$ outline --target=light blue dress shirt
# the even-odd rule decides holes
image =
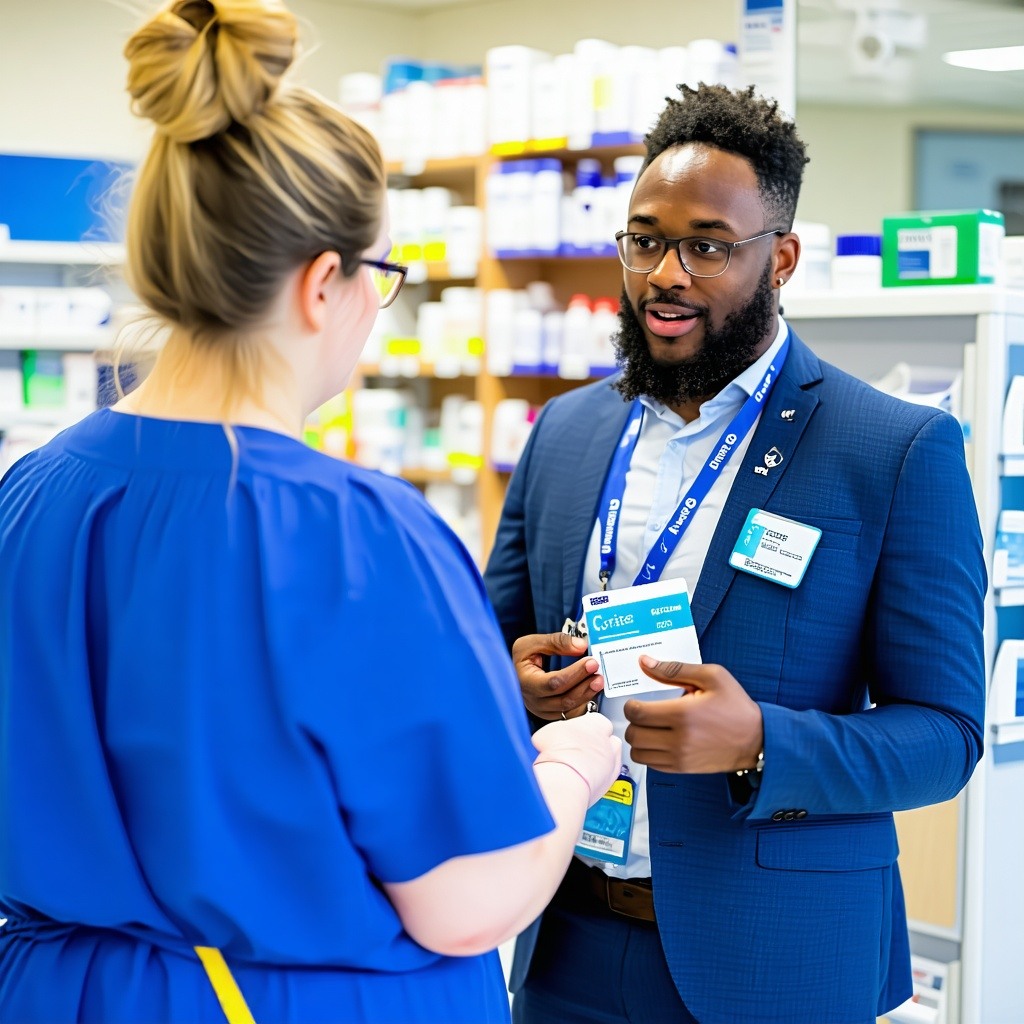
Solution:
[[[646,554],[650,551],[684,494],[716,447],[722,432],[759,384],[790,332],[781,316],[775,339],[767,351],[716,396],[701,405],[698,417],[689,423],[659,402],[641,398],[646,410],[627,476],[619,523],[617,557],[609,588],[617,589],[631,586]],[[662,579],[685,579],[690,595],[695,591],[714,531],[756,427],[756,422],[740,443],[696,513],[665,568]],[[637,785],[637,800],[627,861],[623,866],[588,858],[580,858],[619,878],[651,877],[645,767],[634,764],[624,743],[624,761]],[[599,528],[596,520],[585,560],[583,594],[599,591]],[[616,735],[623,737],[628,724],[622,709],[629,696],[603,700],[601,710],[612,721]],[[663,691],[643,693],[640,699],[651,700],[671,698],[679,692],[669,686]]]

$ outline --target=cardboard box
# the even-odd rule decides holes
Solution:
[[[961,210],[911,213],[883,218],[883,287],[994,283],[1000,263],[1002,242],[1005,232],[1003,216],[999,212],[987,210]]]

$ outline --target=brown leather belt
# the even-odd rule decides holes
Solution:
[[[574,890],[582,889],[590,896],[615,913],[638,920],[652,923],[656,922],[651,879],[621,879],[610,877],[598,868],[589,867],[574,858],[566,877],[566,883]]]

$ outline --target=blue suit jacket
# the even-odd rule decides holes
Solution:
[[[657,921],[673,978],[690,1011],[702,1022],[836,1023],[870,1021],[911,995],[908,941],[892,811],[949,799],[965,785],[982,751],[984,685],[983,600],[986,584],[981,538],[958,423],[945,413],[895,400],[821,361],[794,335],[789,356],[763,412],[718,524],[691,604],[704,662],[726,666],[759,704],[763,714],[765,767],[757,788],[742,793],[725,775],[681,775],[651,771],[646,776]],[[523,634],[559,631],[565,616],[579,614],[583,564],[604,477],[629,404],[604,380],[550,401],[539,417],[512,481],[485,580],[508,644]],[[818,526],[823,534],[800,586],[793,590],[730,568],[728,557],[752,507]],[[536,924],[518,942],[511,988],[521,987],[535,942]],[[766,476],[752,472],[774,446],[784,460]],[[791,810],[808,814],[776,821],[772,815]]]

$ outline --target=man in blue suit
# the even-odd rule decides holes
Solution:
[[[958,423],[943,412],[894,400],[816,358],[779,316],[779,292],[796,268],[801,244],[791,230],[806,156],[793,124],[752,92],[702,86],[670,102],[652,132],[618,247],[624,270],[618,375],[550,401],[539,417],[512,481],[485,579],[518,671],[527,708],[537,721],[581,714],[606,684],[578,631],[582,595],[671,579],[687,585],[703,665],[644,661],[640,669],[663,686],[638,698],[605,698],[602,707],[628,745],[621,784],[636,795],[622,850],[583,835],[579,854],[540,922],[519,938],[512,978],[514,1020],[522,1024],[699,1022],[703,1024],[865,1024],[911,995],[908,940],[892,812],[952,798],[966,783],[982,752],[984,567],[981,538]],[[754,559],[743,555],[756,527],[784,538]]]

